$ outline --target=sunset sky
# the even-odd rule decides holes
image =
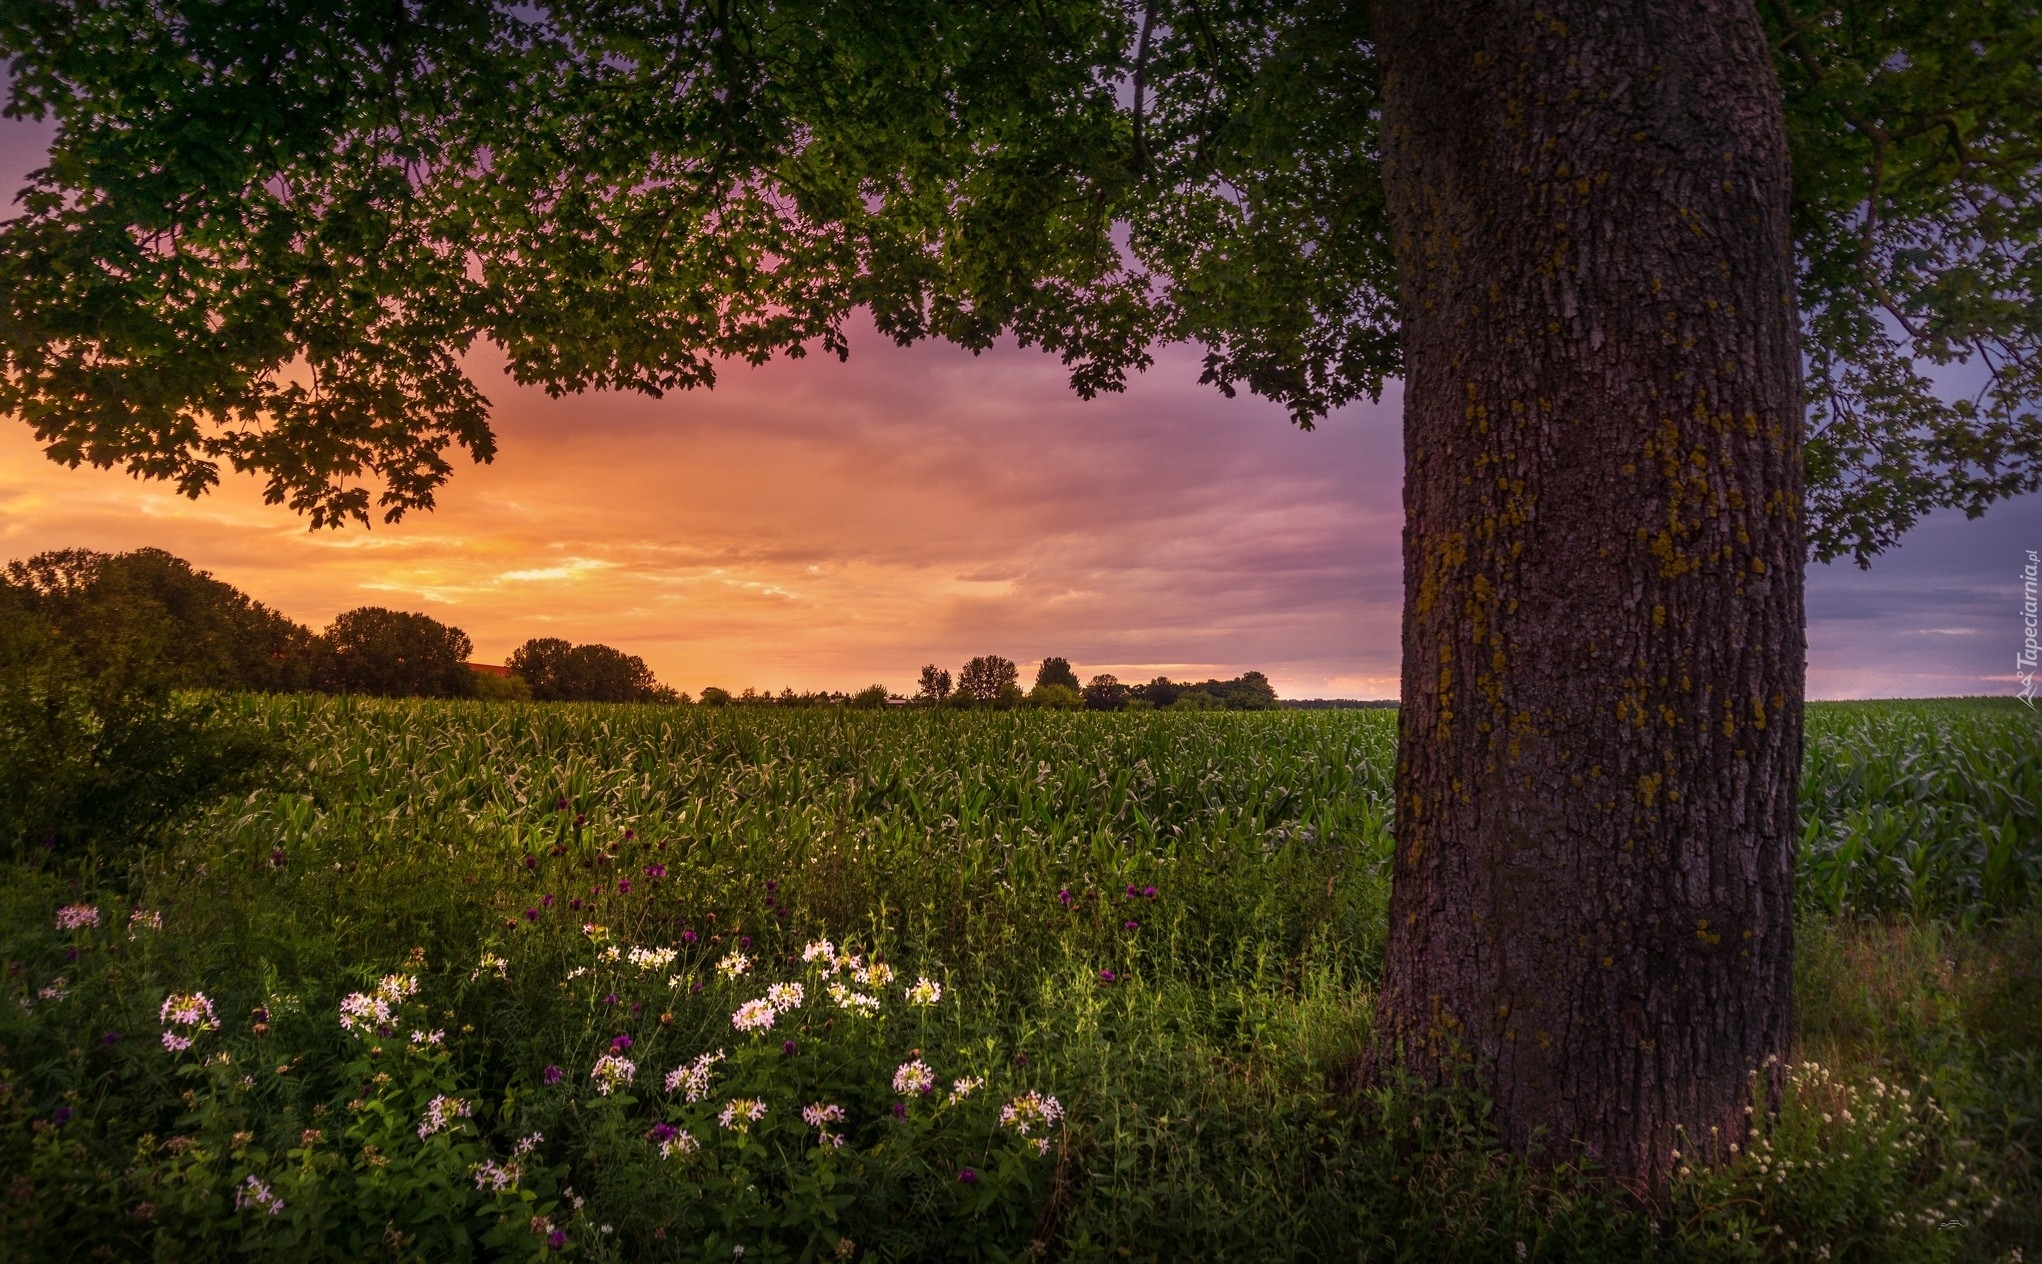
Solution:
[[[492,663],[531,635],[605,642],[639,655],[677,688],[854,689],[876,681],[908,693],[919,665],[997,652],[1025,664],[1061,653],[1086,677],[1103,670],[1131,679],[1266,672],[1282,696],[1396,696],[1401,462],[1396,398],[1342,410],[1309,435],[1289,426],[1279,408],[1197,386],[1197,352],[1171,348],[1126,395],[1079,402],[1053,359],[1008,345],[978,358],[943,344],[896,349],[867,330],[853,333],[853,358],[728,367],[716,390],[668,396],[588,395],[558,400],[512,385],[486,350],[470,366],[494,405],[501,454],[490,467],[461,466],[434,513],[371,529],[313,532],[242,477],[197,503],[114,472],[60,469],[43,458],[24,424],[0,418],[0,561],[58,547],[164,547],[314,628],[357,604],[420,610],[464,628]],[[1865,573],[1848,564],[1810,567],[1810,689],[1816,698],[2011,693],[2021,564],[2042,542],[2042,498],[2028,497],[1972,522],[1941,514]],[[0,121],[0,186],[10,193],[40,159],[44,130]]]

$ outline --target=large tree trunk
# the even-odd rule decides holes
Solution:
[[[1562,1159],[1584,1153],[1620,1176],[1660,1185],[1680,1128],[1701,1153],[1740,1134],[1752,1077],[1789,1039],[1792,876],[1804,674],[1801,499],[1802,401],[1788,227],[1788,162],[1779,89],[1750,0],[1383,0],[1374,19],[1382,63],[1386,176],[1405,317],[1405,603],[1394,888],[1381,1025],[1406,1058],[1437,1075],[1463,1057],[1494,1096],[1506,1142]]]

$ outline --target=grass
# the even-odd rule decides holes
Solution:
[[[1991,1259],[2038,1246],[2042,919],[2042,725],[2012,702],[1844,704],[1811,708],[1804,818],[1800,1068],[1786,1107],[1737,1163],[1685,1179],[1664,1206],[1641,1209],[1573,1170],[1533,1170],[1499,1156],[1475,1094],[1389,1085],[1356,1099],[1342,1072],[1366,1046],[1382,948],[1394,714],[1380,711],[1249,714],[880,713],[367,701],[285,696],[234,703],[301,752],[299,779],[218,810],[133,874],[74,879],[16,868],[0,891],[0,1079],[0,1239],[26,1258],[183,1258],[235,1251],[282,1259],[521,1257],[950,1259],[1677,1258]],[[159,1044],[166,996],[202,990],[219,1021],[179,1055]],[[390,1036],[342,1031],[341,1002],[394,974],[420,987],[386,986]],[[768,1033],[733,1031],[731,1011],[778,981],[805,987]],[[1023,1136],[1000,1112],[1030,1091],[1055,1097],[1064,1119]],[[660,1077],[721,1047],[710,1094],[694,1103]],[[888,983],[801,957],[821,938],[898,974]],[[893,1074],[915,1060],[934,1069],[937,1092],[895,1092]],[[715,1120],[733,1096],[769,1103],[742,1133]],[[606,1055],[634,1064],[607,1094],[589,1074]],[[58,907],[97,908],[98,928],[55,930]],[[830,999],[831,984],[881,1002],[873,1018]],[[804,1125],[802,1104],[843,1105],[843,1124]],[[469,1110],[420,1137],[435,1097]],[[672,948],[672,961],[641,970],[630,949]],[[944,990],[925,1007],[903,993],[924,976]],[[127,925],[131,907],[161,915],[161,930]]]

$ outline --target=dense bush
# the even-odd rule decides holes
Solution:
[[[659,684],[643,659],[602,644],[574,645],[560,638],[533,638],[520,645],[506,661],[512,674],[529,684],[532,698],[539,701],[668,702],[679,700],[675,692]]]
[[[362,606],[338,615],[319,641],[316,676],[319,687],[332,692],[438,698],[471,696],[475,674],[465,664],[474,647],[466,633],[422,614]]]

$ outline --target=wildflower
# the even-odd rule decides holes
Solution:
[[[1061,888],[1057,894],[1057,898],[1062,905],[1067,908],[1071,906],[1073,902],[1073,897],[1068,888]]]
[[[471,1104],[462,1099],[438,1094],[428,1105],[424,1120],[416,1131],[422,1140],[447,1128],[456,1118],[467,1117],[471,1112]]]
[[[599,1059],[591,1072],[591,1078],[596,1081],[598,1093],[607,1097],[618,1085],[631,1083],[635,1076],[636,1065],[633,1061],[611,1053]]]
[[[542,896],[540,903],[542,907],[550,908],[555,903],[555,897],[551,894],[546,894]]]
[[[119,1031],[109,1030],[102,1034],[101,1042],[105,1046],[111,1046],[117,1044],[121,1038]]]
[[[417,1045],[439,1045],[443,1043],[445,1033],[443,1029],[436,1029],[430,1032],[414,1029],[410,1034],[411,1043]]]
[[[585,936],[594,939],[600,939],[607,935],[607,929],[606,925],[590,922],[584,924],[582,931]]]
[[[1158,889],[1154,886],[1148,886],[1143,889],[1143,896],[1148,899],[1152,900],[1158,898]]]
[[[742,1031],[752,1031],[770,1028],[774,1023],[778,1011],[769,1000],[758,999],[743,1003],[732,1015],[733,1026]]]
[[[38,998],[45,1000],[61,1000],[66,998],[68,994],[68,979],[59,977],[52,980],[51,984],[41,988],[38,992]]]
[[[139,909],[135,909],[130,914],[129,925],[131,933],[137,930],[160,930],[162,922],[161,912]]]
[[[769,987],[766,999],[777,1012],[784,1012],[800,1006],[803,1002],[805,994],[803,985],[798,982],[793,983],[778,983]]]
[[[752,940],[750,936],[740,936],[739,943],[741,949],[748,950],[752,945]]]
[[[101,925],[101,914],[95,906],[85,905],[68,905],[58,908],[55,915],[57,929],[67,931],[96,928]]]
[[[670,947],[633,947],[626,956],[630,963],[642,972],[648,973],[670,967],[677,957],[677,950]]]
[[[1099,980],[1103,983],[1111,983],[1115,982],[1118,976],[1110,969],[1101,969],[1098,974]]]
[[[936,1081],[932,1070],[921,1060],[917,1059],[898,1066],[893,1079],[893,1086],[896,1092],[906,1095],[924,1094],[932,1091]]]
[[[733,950],[717,962],[717,970],[727,980],[733,980],[749,972],[752,964],[751,959],[741,951]]]
[[[72,1108],[68,1106],[58,1106],[51,1117],[56,1125],[61,1126],[69,1122],[73,1114]]]
[[[363,1032],[386,1023],[391,1018],[389,1003],[381,998],[358,992],[344,997],[340,1005],[340,1022],[345,1030]]]
[[[159,1016],[161,1021],[182,1026],[194,1026],[202,1030],[211,1030],[217,1026],[215,1011],[209,999],[201,991],[188,994],[173,994],[164,1000]]]
[[[253,1207],[260,1208],[272,1216],[279,1214],[284,1206],[284,1200],[275,1194],[271,1188],[251,1173],[237,1191],[235,1205],[237,1210]]]
[[[645,867],[644,871],[646,875],[654,879],[663,878],[666,873],[665,865],[655,863]]]
[[[788,1056],[793,1056],[797,1050],[797,1043],[794,1039],[783,1040],[782,1049],[783,1055]]]
[[[1038,1155],[1046,1155],[1050,1148],[1050,1142],[1045,1138],[1035,1138],[1030,1143]]]
[[[961,1100],[967,1097],[978,1088],[983,1086],[984,1080],[980,1077],[962,1077],[954,1080],[951,1095],[951,1101]]]
[[[687,1129],[679,1129],[670,1137],[659,1142],[660,1157],[667,1159],[679,1154],[693,1153],[699,1149],[699,1143]]]
[[[882,987],[892,982],[896,975],[891,967],[881,962],[874,962],[869,968],[854,972],[855,981],[863,985],[874,987]]]
[[[162,1042],[165,1048],[172,1052],[181,1052],[190,1049],[193,1043],[190,1038],[184,1037],[171,1030],[167,1029],[162,1032]]]
[[[283,869],[287,862],[287,853],[282,849],[273,849],[269,855],[269,859],[273,868]]]
[[[891,1112],[894,1118],[899,1119],[904,1119],[906,1114],[906,1108],[905,1103],[897,1102],[892,1105]]]
[[[670,1140],[676,1135],[677,1131],[673,1126],[664,1122],[655,1123],[646,1135],[647,1139],[657,1144]]]
[[[549,1065],[542,1071],[542,1080],[547,1085],[557,1084],[563,1076],[563,1071],[558,1065]]]
[[[833,982],[828,985],[828,992],[832,1000],[841,1008],[865,1015],[876,1013],[879,1008],[879,1001],[870,995],[853,991],[840,983]]]
[[[583,966],[577,966],[569,970],[564,977],[563,982],[570,981],[574,979],[590,973],[589,967]]]
[[[684,1090],[686,1100],[691,1103],[697,1102],[707,1095],[713,1065],[725,1056],[724,1051],[720,1049],[712,1053],[707,1053],[700,1056],[691,1063],[678,1066],[666,1076],[665,1085],[668,1092]]]
[[[521,1165],[515,1162],[500,1165],[491,1160],[476,1164],[472,1171],[477,1189],[498,1192],[514,1188],[521,1174]]]
[[[536,1131],[520,1139],[513,1145],[513,1156],[522,1157],[532,1152],[544,1139],[542,1133]]]
[[[1037,1125],[1047,1129],[1057,1123],[1065,1113],[1056,1098],[1031,1090],[1014,1099],[1001,1109],[1000,1126],[1012,1128],[1018,1135],[1027,1136]]]
[[[612,1006],[620,1004],[620,999],[617,994],[613,993],[605,994],[604,1000],[605,1004]]]
[[[915,984],[906,989],[905,994],[908,1001],[914,1004],[924,1006],[933,1005],[940,1001],[943,991],[941,985],[924,976],[919,976]]]
[[[765,881],[765,889],[770,896],[778,891],[778,884],[776,880],[769,880]]]
[[[538,908],[534,907],[528,907],[523,914],[526,921],[531,922],[536,922],[540,916],[540,912]]]
[[[1135,898],[1139,896],[1140,892],[1139,888],[1133,884],[1128,884],[1126,888],[1126,895],[1130,898]]]
[[[735,1098],[728,1102],[718,1117],[721,1127],[742,1132],[748,1131],[749,1125],[763,1118],[768,1109],[767,1104],[761,1099]]]
[[[620,1034],[613,1037],[612,1046],[613,1051],[618,1052],[631,1047],[633,1042],[629,1034]]]
[[[569,907],[571,911],[578,911],[582,909],[583,905],[583,901],[578,897],[574,897],[569,900]]]
[[[682,941],[686,944],[693,944],[697,942],[699,937],[692,929],[685,929],[682,934]]]
[[[838,1104],[814,1103],[801,1109],[802,1119],[810,1128],[821,1128],[825,1123],[840,1122],[845,1118],[844,1109]]]
[[[1131,919],[1124,922],[1123,927],[1124,931],[1133,932],[1138,930],[1140,923]]]
[[[629,894],[632,890],[632,885],[629,879],[618,880],[617,889],[621,894]]]
[[[977,1179],[977,1174],[971,1167],[966,1167],[959,1170],[956,1178],[958,1182],[968,1184],[975,1183]]]

